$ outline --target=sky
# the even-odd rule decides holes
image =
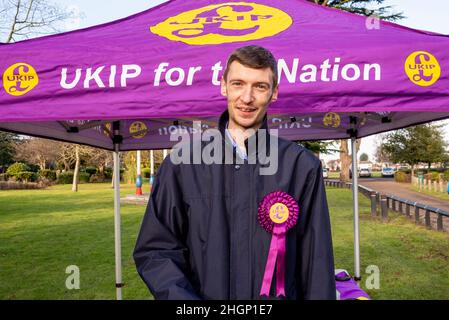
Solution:
[[[131,1],[115,0],[58,0],[57,3],[67,7],[80,13],[81,18],[72,20],[67,22],[66,27],[67,31],[96,25],[116,20],[142,11],[167,1],[161,0],[135,0]],[[425,30],[449,35],[449,0],[386,0],[385,5],[392,5],[392,12],[403,12],[406,18],[397,22],[397,23],[411,28]],[[374,160],[375,146],[379,136],[375,135],[362,139],[359,155],[362,153],[367,153],[370,160]],[[449,140],[449,121],[444,121],[445,127],[446,140]],[[338,154],[324,155],[325,161],[338,158]]]

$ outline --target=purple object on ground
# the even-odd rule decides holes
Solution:
[[[368,294],[358,286],[357,282],[353,280],[347,272],[344,270],[338,272],[335,276],[336,280],[336,284],[337,294],[338,300],[371,300]]]

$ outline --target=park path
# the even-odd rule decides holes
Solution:
[[[449,201],[430,196],[410,189],[410,184],[406,183],[398,183],[393,180],[377,179],[359,179],[359,184],[382,194],[392,195],[415,202],[444,210],[444,211],[449,212]],[[437,214],[430,214],[430,221],[433,230],[437,228]],[[443,217],[443,230],[449,233],[449,217]],[[425,214],[423,210],[420,210],[420,223],[424,224]]]
[[[374,190],[381,193],[394,195],[401,198],[427,205],[444,210],[449,212],[449,201],[433,197],[426,194],[415,191],[409,189],[410,184],[406,183],[398,183],[391,180],[363,179],[359,179],[359,184]]]

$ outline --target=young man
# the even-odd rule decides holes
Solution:
[[[260,140],[259,132],[267,132],[267,106],[278,98],[278,79],[276,61],[270,52],[258,46],[247,46],[235,50],[230,56],[221,84],[221,94],[227,98],[227,110],[220,116],[219,127],[223,140],[223,148],[233,154],[234,159],[240,158],[240,164],[215,163],[211,164],[173,164],[168,157],[159,169],[138,238],[134,253],[137,270],[156,299],[259,299],[278,297],[282,299],[335,299],[335,286],[333,256],[329,216],[320,162],[312,153],[292,142],[280,138],[272,148],[271,140],[278,137],[266,135],[263,143],[251,143]],[[248,161],[266,153],[276,156],[277,170],[270,174],[259,174],[264,163]],[[248,145],[257,145],[253,149]]]

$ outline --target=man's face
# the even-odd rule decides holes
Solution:
[[[254,69],[243,65],[234,60],[229,67],[227,81],[221,79],[221,94],[227,97],[229,117],[229,128],[246,130],[251,128],[257,130],[261,125],[269,103],[277,99],[278,91],[278,87],[273,88],[273,74],[270,68],[260,69]]]

